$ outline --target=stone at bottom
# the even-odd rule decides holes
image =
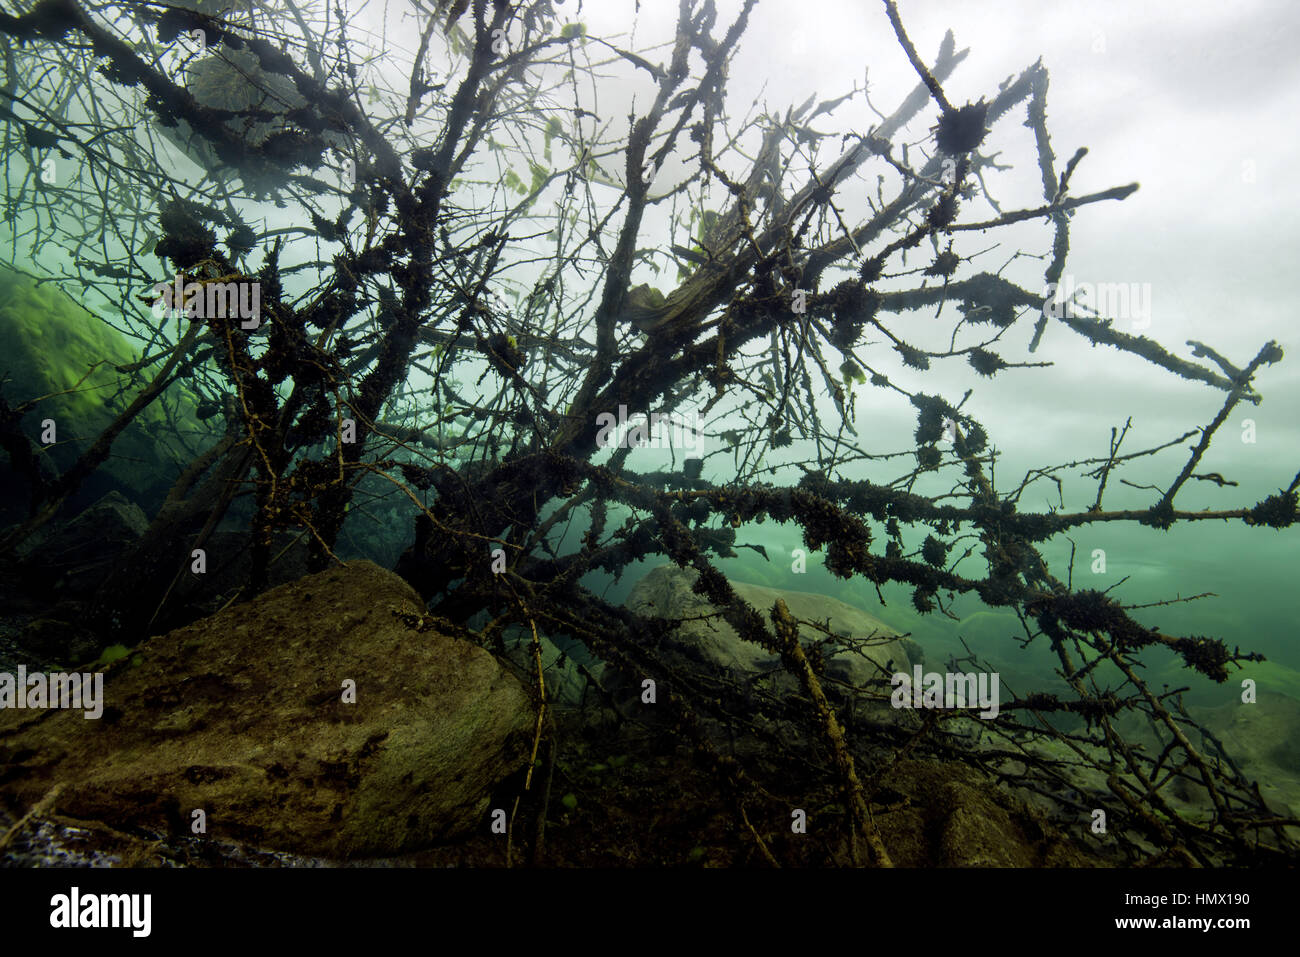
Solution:
[[[454,839],[484,824],[491,789],[526,763],[534,719],[528,692],[489,652],[457,637],[415,627],[423,609],[417,594],[398,576],[361,560],[280,586],[245,604],[147,641],[105,681],[105,715],[88,721],[78,712],[56,712],[33,724],[31,711],[0,711],[0,792],[10,807],[31,806],[59,782],[58,814],[129,828],[190,836],[193,809],[203,809],[211,837],[336,858],[400,853]],[[344,680],[356,682],[356,704],[343,703]]]

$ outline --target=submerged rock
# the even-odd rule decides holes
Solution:
[[[1250,703],[1235,702],[1193,713],[1201,719],[1205,729],[1215,735],[1246,777],[1259,782],[1261,796],[1280,816],[1294,819],[1300,817],[1300,701],[1284,693],[1265,690],[1259,692],[1257,701]],[[1187,787],[1207,807],[1210,803],[1202,788]]]
[[[341,859],[363,855],[396,854],[455,838],[483,824],[492,789],[526,763],[534,719],[531,701],[521,683],[486,650],[422,624],[423,604],[403,580],[369,562],[356,562],[280,586],[249,602],[141,644],[105,681],[103,719],[86,721],[81,712],[0,711],[0,791],[11,806],[30,807],[58,783],[57,813],[110,826],[191,837],[196,810],[203,810],[209,838]],[[355,681],[355,703],[346,703],[342,690]]]
[[[142,509],[119,492],[112,491],[48,534],[38,535],[28,543],[25,553],[28,563],[50,578],[51,586],[63,595],[87,599],[108,575],[115,561],[131,549],[148,530],[149,521]]]
[[[52,282],[42,282],[0,265],[0,353],[6,378],[0,391],[10,406],[40,399],[21,420],[20,429],[30,440],[41,468],[50,476],[65,472],[131,402],[143,384],[116,371],[138,359],[137,346]],[[87,504],[115,489],[145,506],[147,513],[159,506],[172,482],[195,453],[211,443],[210,430],[196,419],[197,400],[181,383],[173,383],[162,396],[133,419],[115,440],[109,457],[74,496],[74,506]],[[23,520],[30,491],[28,479],[14,471],[7,462],[0,466],[0,513],[8,523]],[[47,421],[55,428],[53,442],[45,433]]]
[[[78,663],[93,662],[103,650],[101,641],[94,633],[75,622],[53,617],[32,619],[24,624],[20,631],[20,648],[19,659],[22,663],[48,661],[74,666]]]
[[[767,618],[778,597],[784,599],[791,614],[801,621],[829,622],[830,632],[841,637],[834,647],[824,647],[828,675],[855,686],[897,671],[906,672],[923,658],[920,647],[865,611],[826,595],[778,589],[731,580],[733,591]],[[717,611],[705,598],[692,590],[699,573],[664,564],[650,571],[633,589],[626,602],[628,608],[641,614],[675,619],[696,618],[682,623],[673,640],[682,651],[736,674],[757,674],[778,668],[779,657],[744,639],[720,616],[704,621],[697,617]],[[800,629],[803,644],[826,640],[828,636],[806,625]]]
[[[258,56],[248,49],[236,50],[223,46],[190,61],[185,70],[184,87],[201,106],[229,114],[220,122],[237,140],[251,147],[264,147],[274,136],[301,137],[304,122],[308,128],[321,128],[326,122],[303,96],[289,76],[263,70]],[[159,131],[216,179],[225,181],[234,175],[248,176],[230,156],[215,148],[209,139],[197,132],[189,119],[180,116],[174,126],[159,125]],[[320,133],[321,143],[343,150],[348,146],[348,138],[335,129],[323,128]],[[260,188],[272,184],[254,176],[252,185]]]
[[[573,648],[560,649],[550,638],[543,636],[539,638],[541,646],[541,661],[548,702],[557,708],[581,710],[597,701],[599,685],[606,671],[606,665]],[[520,635],[513,643],[507,643],[507,658],[531,685],[536,683],[536,663],[533,656],[531,640]]]
[[[1090,838],[1085,826],[1069,834],[1050,822],[1042,811],[1013,795],[989,777],[968,766],[951,762],[905,759],[892,766],[888,779],[894,801],[875,799],[875,819],[895,865],[903,867],[1081,867],[1108,863],[1105,847]]]

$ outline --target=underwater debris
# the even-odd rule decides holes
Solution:
[[[987,122],[988,104],[982,99],[954,110],[949,109],[942,114],[935,128],[936,144],[940,151],[951,156],[960,156],[972,152],[980,146],[987,134]]]
[[[914,812],[941,768],[962,785],[936,791],[978,809],[971,768],[1043,797],[1064,822],[1086,797],[1112,811],[1111,863],[1292,861],[1296,847],[1262,797],[1143,676],[1141,655],[1163,650],[1216,682],[1257,657],[1210,635],[1175,636],[1142,624],[1118,597],[1053,576],[1042,543],[1108,522],[1153,528],[1227,517],[1281,531],[1296,523],[1296,485],[1255,505],[1200,515],[1175,506],[1180,479],[1150,508],[1103,508],[1106,479],[1152,449],[1085,460],[1099,486],[1087,509],[1030,511],[1028,488],[1067,469],[1046,465],[1009,488],[979,409],[1020,340],[1000,333],[1044,306],[1034,283],[984,272],[965,276],[951,236],[1040,218],[1057,228],[1048,274],[1063,267],[1071,214],[1132,189],[1064,198],[1079,153],[1059,177],[1045,124],[1046,69],[1038,62],[982,99],[953,108],[943,89],[963,57],[950,36],[926,64],[887,5],[900,45],[921,84],[868,139],[846,134],[838,157],[805,170],[797,151],[834,146],[835,135],[797,134],[766,116],[739,127],[726,103],[727,70],[747,21],[718,25],[712,5],[684,4],[663,68],[617,47],[612,61],[655,87],[626,129],[603,126],[583,93],[545,88],[549,49],[597,45],[581,24],[561,25],[535,5],[440,3],[413,12],[420,52],[374,50],[347,5],[332,6],[329,44],[297,17],[218,17],[220,8],[139,10],[109,31],[90,15],[54,25],[50,0],[0,20],[22,74],[47,78],[30,96],[48,116],[14,116],[17,143],[97,159],[100,140],[130,162],[98,165],[106,191],[70,190],[58,200],[84,215],[39,219],[32,241],[79,249],[68,269],[121,312],[140,348],[117,364],[116,410],[70,463],[29,428],[53,397],[30,385],[0,398],[0,442],[29,501],[48,505],[131,448],[131,420],[197,436],[177,447],[139,535],[122,544],[81,611],[97,638],[120,640],[233,621],[290,569],[326,575],[378,555],[415,589],[415,607],[389,616],[412,632],[383,654],[422,669],[435,630],[514,657],[535,711],[514,713],[521,762],[504,805],[527,808],[505,845],[543,854],[548,811],[590,822],[602,809],[556,754],[563,735],[548,719],[548,668],[599,697],[604,719],[642,731],[707,777],[752,860],[808,863],[813,856],[747,813],[788,803],[824,809],[824,859],[853,864],[923,859],[883,817]],[[876,595],[932,623],[972,600],[1022,625],[1021,644],[1053,655],[1050,689],[1013,695],[988,718],[919,712],[879,721],[879,677],[858,667],[914,664],[901,640],[875,655],[822,622],[800,619],[794,599],[749,598],[722,563],[743,557]],[[657,557],[691,573],[675,597],[697,599],[763,667],[728,674],[685,618],[608,600],[620,576]],[[267,322],[247,329],[205,313],[154,321],[132,312],[152,257],[196,284],[256,281]],[[1037,151],[1018,162],[1044,183],[1044,204],[981,222],[980,149],[992,120],[1024,115]],[[1061,316],[1062,328],[1251,402],[1250,380],[1276,347],[1242,370],[1199,343],[1200,366],[1097,320]],[[643,176],[604,194],[594,155],[634,172],[663,170],[689,127],[690,149],[663,235],[645,236],[657,208]],[[630,408],[694,426],[659,446],[609,442],[608,421]],[[72,81],[138,124],[75,122],[64,110]],[[938,103],[937,156],[892,155]],[[1204,788],[1214,818],[1180,815],[1164,795],[1189,780]],[[358,786],[364,767],[325,756],[321,780],[339,796]],[[19,568],[39,529],[21,515],[0,544]],[[1174,742],[1151,753],[1131,746],[1127,717],[1148,721]],[[856,220],[841,197],[879,167],[870,214]],[[316,835],[383,831],[377,819],[332,820],[327,808]],[[200,164],[177,169],[144,134],[157,128]],[[939,373],[967,363],[980,390],[953,396]],[[721,858],[721,835],[691,836],[690,860]],[[332,687],[300,702],[314,720],[339,703]],[[1091,779],[1063,785],[1062,744]],[[170,47],[193,28],[211,36],[197,55]],[[929,308],[952,334],[932,337],[912,313]],[[132,236],[132,248],[92,256],[108,235]],[[953,668],[992,672],[980,646]],[[624,766],[590,759],[586,770],[611,778]],[[428,822],[403,820],[394,829],[429,837]],[[164,389],[177,379],[196,391],[184,401]],[[410,76],[384,75],[384,62],[401,58]],[[192,685],[224,680],[216,660]],[[841,97],[814,109],[819,126]]]

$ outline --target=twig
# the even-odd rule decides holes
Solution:
[[[43,797],[24,814],[0,839],[0,853],[3,853],[22,830],[30,821],[46,814],[53,806],[64,785],[60,783],[50,788]]]

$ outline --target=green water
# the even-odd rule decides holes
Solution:
[[[1213,137],[1192,135],[1184,123],[1166,142],[1197,163],[1171,164],[1119,130],[1106,130],[1076,110],[1054,110],[1051,124],[1061,161],[1069,144],[1087,142],[1094,153],[1079,172],[1079,190],[1142,181],[1142,189],[1125,201],[1091,207],[1074,215],[1066,275],[1081,282],[1136,283],[1147,293],[1143,315],[1115,320],[1126,333],[1150,336],[1179,358],[1192,361],[1190,341],[1204,341],[1242,367],[1271,338],[1288,354],[1283,362],[1261,368],[1253,383],[1264,401],[1237,405],[1195,471],[1222,475],[1232,486],[1192,480],[1175,502],[1184,511],[1249,507],[1289,484],[1300,462],[1300,385],[1288,269],[1275,269],[1295,240],[1265,234],[1295,178],[1278,174],[1273,194],[1259,187],[1277,160],[1273,147],[1250,146],[1250,176],[1224,174],[1242,167],[1243,130],[1262,129],[1262,108],[1244,105]],[[1037,351],[1028,351],[1036,316],[1022,313],[995,345],[1006,362],[1045,364],[1042,368],[1008,368],[992,379],[981,378],[959,357],[936,359],[926,373],[910,368],[870,329],[855,351],[864,365],[908,390],[942,396],[981,422],[998,452],[994,487],[1004,497],[1032,470],[1050,469],[1062,486],[1039,478],[1019,498],[1020,512],[1085,511],[1097,495],[1093,470],[1113,431],[1132,421],[1123,454],[1163,445],[1212,421],[1226,394],[1050,323]],[[1297,531],[1250,528],[1234,520],[1178,523],[1164,532],[1128,522],[1086,524],[1039,546],[1053,573],[1077,587],[1104,590],[1127,605],[1162,604],[1133,610],[1137,620],[1171,635],[1205,635],[1269,658],[1247,672],[1275,690],[1300,693],[1300,649],[1295,642]],[[913,635],[937,661],[960,651],[963,638],[978,655],[1026,681],[1050,680],[1057,661],[1041,639],[1023,651],[1014,638],[1021,630],[1015,617],[962,595],[945,604],[949,613],[918,614],[906,587],[842,581],[826,572],[814,551],[803,574],[791,571],[791,555],[803,542],[796,528],[768,523],[739,528],[737,542],[765,546],[770,562],[745,548],[719,566],[736,579],[835,596]],[[911,469],[915,411],[898,392],[851,383],[857,447],[901,458],[849,463],[834,477],[890,484]],[[965,68],[983,80],[1032,61],[1041,42],[1053,71],[1052,102],[1075,104],[1090,78],[1138,75],[1143,66],[1086,60],[1067,44],[1074,32],[996,39],[997,50]],[[1041,224],[1021,223],[997,234],[1005,247],[993,257],[987,237],[962,234],[953,247],[969,260],[958,276],[993,270],[1027,290],[1039,289],[1050,236]],[[1169,449],[1128,462],[1111,476],[1103,509],[1148,509],[1179,473],[1196,434]],[[994,126],[985,151],[1009,161],[1009,169],[987,169],[987,185],[1007,203],[1041,203],[1041,188],[1019,112]],[[41,276],[68,276],[69,225],[42,244],[15,239],[59,202],[56,191],[40,202],[12,187],[14,263]],[[1191,94],[1171,104],[1123,92],[1154,87],[1135,81],[1100,93],[1089,115],[1120,110],[1127,123],[1203,119]],[[722,433],[746,422],[748,393],[734,389],[712,410],[705,477],[720,483],[736,479]],[[770,78],[759,63],[788,46],[778,24],[760,19],[733,76],[734,88],[747,97]],[[956,317],[954,303],[885,318],[919,348],[945,349]],[[151,338],[148,317],[81,284],[63,279],[57,284],[114,325]],[[1234,699],[1234,682],[1219,686],[1171,666],[1162,653],[1148,652],[1145,664],[1157,682],[1186,682],[1207,705]],[[877,96],[901,94],[915,83],[886,29],[862,54],[893,66],[880,72]],[[304,265],[285,273],[289,293],[308,294],[319,278],[310,241],[290,242],[284,260]],[[789,464],[812,456],[811,446],[797,440],[791,448],[770,451],[758,480],[792,484],[801,474]],[[373,554],[386,563],[409,539],[410,504],[393,495],[399,507],[383,512],[385,542]],[[243,218],[271,231],[289,229],[302,219],[293,208],[249,201],[240,206]],[[880,291],[913,288],[931,250],[892,263]],[[112,236],[107,209],[97,257],[111,260],[129,248],[150,249],[146,236]],[[586,582],[613,601],[621,601],[650,561],[629,568],[618,581],[593,574]],[[961,479],[960,466],[949,465],[914,486],[921,495],[949,494]],[[491,396],[471,360],[456,366],[457,387],[476,400]],[[952,552],[976,548],[952,570],[975,580],[986,575],[977,542],[965,537]],[[642,245],[667,244],[672,236],[662,210],[649,216]],[[917,11],[917,43],[932,50],[946,28]],[[805,78],[792,72],[772,94],[780,102],[801,102]],[[547,242],[520,243],[507,254],[522,261],[550,254]],[[812,398],[823,424],[839,418],[820,382]],[[10,156],[9,183],[22,183],[29,158],[20,149]],[[856,185],[843,199],[850,218],[864,215],[863,195]],[[634,453],[631,469],[663,467],[664,456]],[[906,135],[924,143],[929,113],[912,122]],[[908,551],[918,547],[928,528],[904,527]],[[979,30],[968,12],[952,12],[967,32]],[[181,178],[204,172],[181,161],[174,171]],[[973,199],[962,219],[990,214]],[[667,285],[667,277],[638,273],[632,278]],[[427,390],[428,376],[414,372],[411,386]],[[821,80],[848,88],[850,73]],[[884,551],[884,530],[876,525],[874,549]],[[823,291],[843,276],[832,271],[822,278]],[[861,115],[844,116],[846,129],[861,126]],[[86,316],[86,342],[100,332]],[[819,71],[845,58],[822,56]],[[1170,52],[1171,66],[1186,72],[1185,62]],[[537,278],[526,266],[515,285]],[[471,185],[459,194],[468,202],[478,197]],[[577,549],[576,531],[559,548]],[[1067,568],[1072,542],[1078,551],[1073,569]],[[705,389],[692,398],[698,408],[708,399]],[[760,342],[747,351],[751,358],[764,355]],[[1007,248],[1032,252],[1008,259]]]

